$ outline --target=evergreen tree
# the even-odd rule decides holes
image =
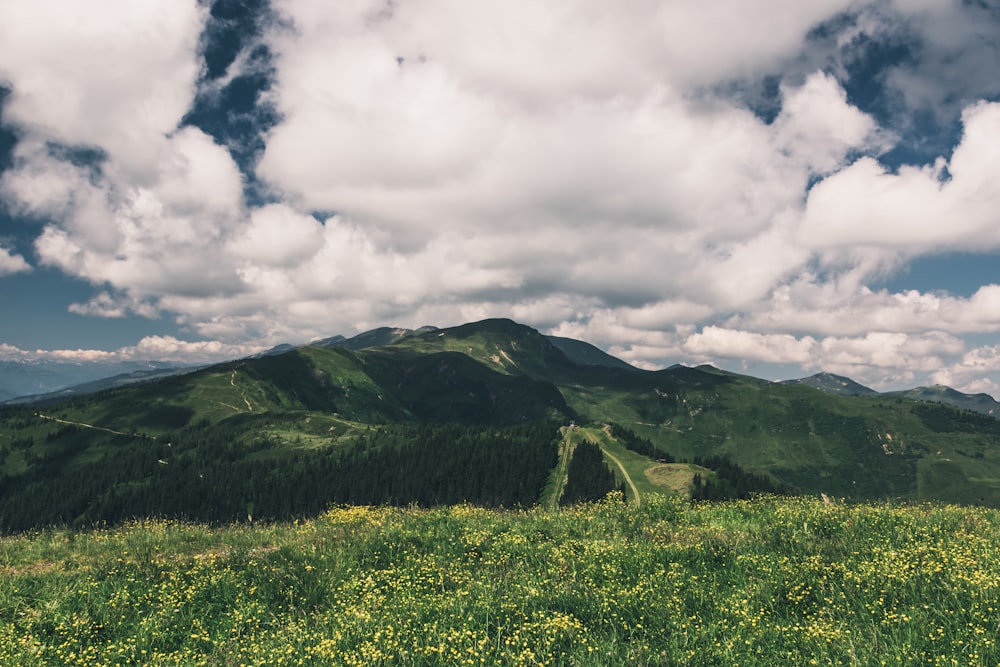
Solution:
[[[610,491],[623,489],[605,463],[603,454],[599,446],[588,442],[582,442],[575,447],[568,468],[568,479],[560,503],[566,505],[602,499]]]

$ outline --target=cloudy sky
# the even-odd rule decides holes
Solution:
[[[208,3],[189,0],[0,0],[0,358],[172,359],[197,361],[237,357],[280,342],[301,342],[383,326],[452,325],[489,317],[510,317],[546,332],[585,339],[643,368],[699,362],[779,380],[829,370],[881,389],[939,383],[1000,396],[1000,39],[1000,6],[993,0],[507,0],[231,0]]]

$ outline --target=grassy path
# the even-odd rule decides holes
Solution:
[[[630,488],[637,507],[641,505],[641,497],[638,490],[631,477],[620,460],[612,454],[603,446],[601,448],[604,455],[616,464]]]
[[[567,427],[562,427],[561,430],[563,436],[563,440],[560,449],[559,461],[557,467],[555,487],[550,494],[546,506],[548,510],[556,510],[559,505],[559,501],[568,480],[568,472],[569,462],[572,456],[573,446],[571,439],[572,430]]]

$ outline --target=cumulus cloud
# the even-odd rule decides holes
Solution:
[[[117,356],[112,352],[98,350],[68,349],[46,350],[24,350],[12,345],[0,343],[0,361],[55,361],[89,363],[98,362],[96,363],[115,361]]]
[[[1000,35],[996,28],[998,16],[996,5],[988,3],[910,0],[893,0],[891,6],[907,18],[905,26],[920,38],[912,48],[914,56],[886,73],[886,82],[898,91],[908,107],[931,112],[947,123],[947,116],[964,106],[979,99],[995,97],[1000,93],[1000,85],[991,65],[1000,57]]]
[[[239,289],[239,280],[231,263],[217,249],[239,221],[242,208],[241,177],[228,153],[196,128],[186,128],[165,139],[155,173],[142,184],[117,168],[119,163],[112,159],[98,176],[88,166],[78,166],[55,157],[40,143],[23,142],[17,146],[15,167],[0,177],[0,189],[24,212],[49,221],[34,243],[41,263],[101,285],[105,284],[129,294],[132,300],[154,299],[167,293],[213,293]]]
[[[968,298],[957,297],[942,293],[925,293],[914,290],[902,292],[874,291],[862,285],[853,290],[840,288],[835,284],[818,282],[806,278],[774,290],[772,297],[753,312],[731,318],[730,324],[774,331],[793,332],[809,331],[828,335],[856,335],[873,330],[895,331],[913,333],[942,329],[958,334],[996,332],[1000,327],[1000,285],[984,285]]]
[[[301,341],[383,325],[448,325],[489,316],[511,316],[558,334],[588,339],[645,368],[681,361],[737,360],[848,371],[876,384],[947,371],[970,387],[974,367],[995,374],[958,335],[1000,332],[1000,288],[991,277],[971,296],[875,289],[869,284],[918,256],[950,250],[998,251],[1000,103],[978,100],[997,88],[980,69],[960,75],[950,63],[988,54],[995,44],[980,9],[960,3],[889,0],[639,2],[613,7],[597,0],[493,3],[479,1],[275,0],[251,47],[271,53],[260,101],[277,112],[260,137],[259,162],[236,164],[224,139],[184,123],[198,92],[207,7],[193,0],[100,0],[78,9],[46,0],[29,11],[0,7],[0,77],[10,89],[2,121],[18,129],[11,167],[0,175],[0,194],[9,210],[34,222],[37,263],[91,282],[95,296],[69,309],[84,317],[168,317],[214,344],[153,337],[114,354],[130,357],[239,355],[256,345]],[[909,110],[961,98],[963,133],[959,143],[928,164],[889,166],[883,157],[908,126],[883,127],[850,91],[850,59],[866,40],[904,36],[915,46],[913,62],[895,62],[876,82],[889,86],[892,101]],[[253,64],[249,49],[201,93],[215,95]],[[743,91],[765,87],[774,81],[773,116],[755,111]],[[24,258],[0,247],[0,274],[30,269]],[[957,81],[933,84],[933,76],[954,70]]]
[[[842,166],[849,152],[863,149],[874,150],[887,146],[888,137],[882,137],[873,118],[848,103],[846,92],[832,75],[816,72],[809,76],[802,86],[784,89],[782,109],[774,124],[778,145],[807,164],[812,173],[827,174]]]
[[[0,360],[29,362],[50,361],[81,363],[103,363],[108,364],[116,362],[153,360],[188,365],[217,362],[244,357],[263,351],[264,347],[258,344],[231,344],[218,341],[184,341],[171,336],[146,336],[136,344],[109,351],[88,349],[25,350],[9,344],[0,343]]]
[[[983,250],[1000,248],[1000,192],[993,177],[1000,168],[1000,157],[993,147],[1000,142],[1000,103],[983,103],[969,107],[963,114],[964,135],[948,161],[941,157],[935,164],[918,167],[902,166],[897,173],[892,173],[868,156],[827,178],[810,190],[800,237],[804,244],[821,251],[850,253],[853,248],[879,248],[912,256],[930,252],[953,250]]]
[[[23,257],[0,246],[0,276],[23,272],[31,271],[31,267]]]
[[[197,53],[198,39],[206,9],[193,0],[155,0],[137,3],[126,0],[95,0],[86,4],[40,0],[28,8],[15,2],[0,5],[0,78],[11,84],[12,92],[4,107],[5,120],[32,134],[68,146],[96,147],[112,155],[123,167],[138,176],[156,168],[163,137],[173,131],[190,104],[199,70]]]
[[[806,365],[810,360],[815,341],[809,337],[798,339],[790,335],[771,334],[767,335],[752,332],[708,326],[698,333],[692,335],[683,343],[683,348],[691,357],[711,359],[724,358],[762,361],[774,363],[791,363]]]
[[[141,360],[150,359],[188,363],[207,363],[230,359],[245,357],[263,351],[263,347],[253,343],[234,344],[217,341],[184,341],[171,336],[146,336],[135,345],[121,348],[113,353],[121,360]]]

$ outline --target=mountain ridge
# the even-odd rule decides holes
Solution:
[[[572,456],[571,441],[596,443],[617,475],[628,476],[630,495],[704,491],[705,479],[759,480],[756,487],[861,500],[932,500],[1000,506],[1000,421],[982,413],[902,396],[837,394],[803,384],[780,384],[707,366],[679,366],[653,371],[607,363],[578,363],[538,330],[509,320],[496,319],[399,336],[387,345],[352,350],[342,346],[298,346],[283,353],[237,359],[149,382],[117,387],[59,402],[43,409],[12,405],[0,411],[0,514],[31,522],[31,508],[57,521],[93,521],[127,512],[130,501],[154,511],[159,500],[187,516],[201,516],[197,498],[210,497],[234,511],[238,499],[222,497],[225,488],[257,506],[259,516],[286,516],[281,513],[326,502],[407,502],[408,471],[426,471],[438,486],[424,497],[459,500],[431,470],[454,470],[454,464],[433,457],[460,450],[464,441],[477,452],[465,473],[482,483],[507,461],[506,446],[531,427],[533,446],[549,448],[552,438],[563,438],[563,456]],[[547,474],[565,477],[566,459],[531,457],[534,462],[562,461]],[[321,495],[289,505],[280,489],[297,498],[308,490]],[[437,442],[431,431],[446,426],[455,441]],[[186,488],[190,501],[171,497]],[[33,525],[6,523],[0,529]]]
[[[530,327],[506,318],[494,318],[443,329],[428,325],[413,329],[386,326],[364,331],[348,338],[339,334],[302,345],[282,343],[249,358],[276,356],[304,347],[339,347],[355,351],[396,344],[410,337],[418,337],[452,329],[457,332],[470,331],[491,323],[503,323],[504,327],[522,327],[535,331],[573,363],[584,366],[598,366],[627,371],[641,370],[587,342],[570,338],[541,334]],[[57,388],[46,391],[14,391],[0,383],[0,405],[47,403],[78,395],[96,392],[119,385],[151,381],[177,373],[191,372],[205,366],[152,361],[119,362],[114,367],[123,367],[126,371],[104,375],[90,370],[84,382],[61,385],[52,381],[37,384],[41,389],[56,383]],[[1000,403],[987,393],[968,394],[943,385],[880,392],[863,385],[848,377],[820,371],[812,376],[776,381],[783,385],[805,385],[831,394],[900,397],[941,403],[982,413],[1000,419]],[[4,376],[3,371],[13,363],[20,369],[31,367],[28,362],[0,362],[0,377]],[[93,365],[56,363],[57,367],[85,368]],[[660,370],[667,371],[690,367],[679,363]],[[40,370],[54,364],[42,364]],[[707,364],[704,369],[716,369]]]

